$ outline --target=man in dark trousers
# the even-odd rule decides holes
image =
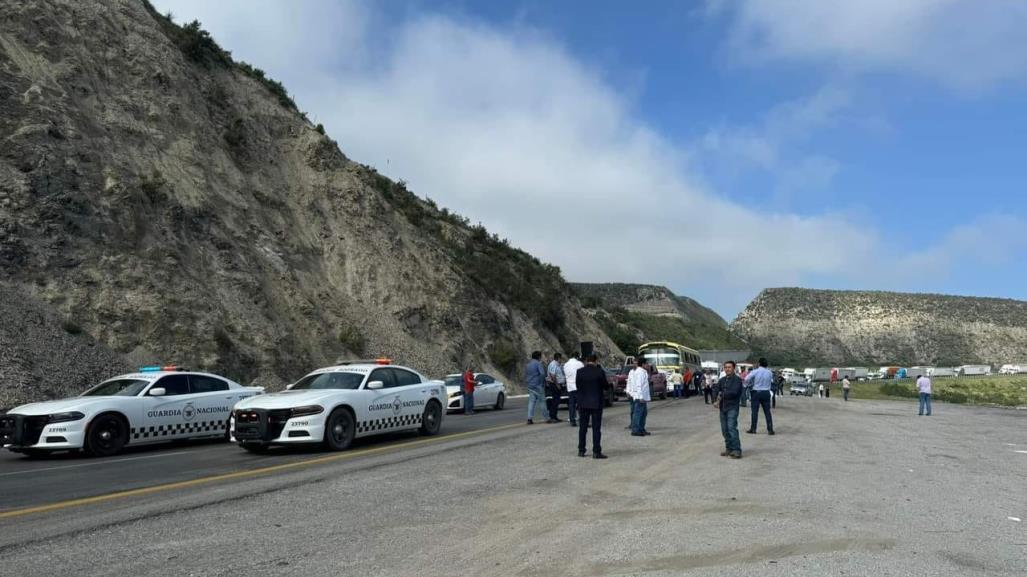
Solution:
[[[577,404],[579,412],[578,445],[578,457],[586,457],[586,438],[588,427],[592,427],[592,439],[593,459],[607,459],[606,455],[601,452],[601,435],[603,404],[603,391],[608,381],[605,372],[597,363],[597,357],[594,353],[587,357],[585,366],[576,371]]]
[[[735,361],[726,361],[723,366],[724,376],[720,378],[718,382],[720,393],[714,405],[719,408],[722,433],[725,441],[726,449],[719,454],[737,459],[742,457],[738,427],[739,404],[744,390],[743,381],[735,373]]]

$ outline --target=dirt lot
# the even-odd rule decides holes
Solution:
[[[575,430],[563,424],[526,427],[477,443],[358,468],[328,465],[308,479],[280,479],[277,486],[218,488],[219,498],[202,506],[181,507],[169,501],[166,510],[57,537],[0,548],[5,575],[99,574],[108,575],[252,575],[455,576],[734,575],[758,572],[762,576],[911,575],[1027,575],[1027,524],[1027,484],[1027,412],[936,404],[934,417],[917,417],[915,404],[897,401],[851,401],[785,397],[775,413],[777,436],[743,434],[743,460],[720,458],[721,440],[715,414],[697,400],[658,402],[650,414],[651,438],[628,437],[623,407],[612,411],[606,427],[607,462],[576,457]]]

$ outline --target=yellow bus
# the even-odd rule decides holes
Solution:
[[[660,371],[668,374],[677,369],[683,376],[689,369],[693,373],[702,371],[700,355],[698,351],[684,345],[668,341],[647,342],[639,346],[637,358],[647,360],[651,366]],[[691,383],[685,383],[685,394],[699,392],[694,390]]]

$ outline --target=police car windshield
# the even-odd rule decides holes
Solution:
[[[114,379],[100,384],[84,392],[81,396],[136,396],[152,381],[140,379]]]
[[[359,373],[339,372],[329,372],[310,375],[306,376],[296,383],[290,390],[344,389],[354,390],[358,389],[365,375]]]

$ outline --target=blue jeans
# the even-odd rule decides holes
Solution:
[[[536,410],[536,406],[541,407],[543,416],[548,420],[549,415],[546,404],[544,389],[528,387],[528,419],[533,420]]]
[[[674,385],[673,388],[673,397],[676,398],[680,398],[682,397],[683,389],[683,385]]]
[[[738,429],[738,425],[739,407],[733,407],[720,411],[720,418],[721,426],[726,448],[729,451],[741,451],[740,441]]]
[[[474,412],[474,392],[463,392],[463,398],[464,410],[465,414],[469,414]]]
[[[931,393],[925,393],[921,392],[919,395],[919,415],[925,415],[925,406],[926,408],[926,415],[931,417]]]
[[[647,413],[647,403],[642,401],[633,401],[632,422],[632,433],[640,433],[645,432]]]

